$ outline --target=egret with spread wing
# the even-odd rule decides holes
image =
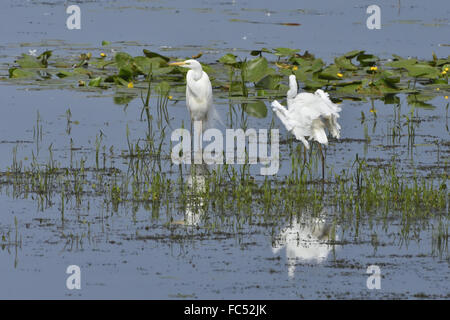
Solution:
[[[324,179],[324,157],[321,146],[322,144],[327,145],[328,141],[325,129],[326,127],[334,138],[339,138],[341,128],[337,121],[341,108],[331,101],[328,94],[319,88],[314,94],[305,92],[297,94],[297,83],[295,75],[289,76],[289,89],[287,93],[287,109],[276,100],[272,102],[272,109],[289,132],[290,132],[299,140],[303,143],[306,149],[310,148],[307,136],[311,140],[318,142],[322,157],[322,176]]]

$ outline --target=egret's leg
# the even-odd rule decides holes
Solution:
[[[320,153],[321,153],[322,163],[322,179],[324,182],[324,172],[325,164],[325,160],[321,144],[319,143],[318,142]]]
[[[306,148],[303,144],[304,156],[304,167],[306,164],[306,159],[307,155]]]

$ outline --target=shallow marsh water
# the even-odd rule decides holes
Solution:
[[[321,194],[321,184],[309,183],[304,203],[295,203],[295,214],[287,214],[286,203],[274,199],[272,208],[263,207],[259,193],[248,206],[239,203],[240,197],[228,193],[225,198],[205,194],[213,168],[191,172],[189,166],[173,166],[168,158],[143,160],[130,157],[127,137],[134,144],[146,137],[147,123],[141,120],[142,103],[137,97],[126,106],[114,103],[115,90],[79,89],[69,84],[56,85],[22,81],[6,81],[9,66],[21,54],[35,48],[40,52],[50,49],[58,56],[75,56],[88,51],[100,54],[102,40],[111,41],[115,50],[140,55],[144,47],[174,57],[184,57],[203,52],[201,62],[212,63],[229,51],[245,58],[252,49],[282,46],[307,50],[327,61],[352,49],[362,49],[388,59],[392,54],[429,58],[433,51],[440,57],[450,54],[448,41],[450,8],[445,0],[426,3],[418,1],[381,1],[383,28],[377,32],[365,28],[365,8],[371,4],[358,1],[335,1],[328,3],[287,1],[281,4],[270,1],[216,1],[191,5],[178,1],[79,2],[83,14],[81,31],[70,31],[65,28],[65,1],[51,3],[3,1],[1,5],[0,88],[2,114],[0,124],[0,298],[227,298],[449,298],[448,201],[437,208],[412,210],[411,217],[400,208],[378,206],[348,208],[330,200],[338,193],[331,182],[326,184],[323,204],[313,194]],[[411,111],[404,94],[399,94],[400,104],[384,104],[381,100],[343,101],[340,122],[343,129],[341,141],[331,141],[326,154],[328,179],[347,170],[353,174],[355,155],[366,160],[370,168],[389,168],[394,162],[399,174],[411,182],[414,175],[433,178],[438,187],[448,172],[449,142],[447,100],[441,95],[428,102],[435,108],[415,108],[414,143],[409,145],[405,116]],[[292,172],[291,155],[302,155],[295,143],[281,127],[281,170],[272,180],[273,185],[282,185]],[[133,181],[155,171],[161,172],[163,193],[151,188],[149,201],[122,190],[132,188]],[[168,105],[172,128],[190,124],[181,87]],[[55,172],[38,177],[14,174],[13,164],[31,167],[33,153],[41,165],[54,159]],[[66,289],[66,267],[72,264],[80,265],[82,272],[82,290]],[[380,265],[382,276],[382,290],[367,290],[368,265]],[[226,120],[231,103],[215,88],[217,110]],[[247,126],[253,128],[269,128],[273,118],[269,109],[268,117],[260,119],[249,116]],[[260,187],[265,179],[258,175],[259,166],[251,166],[249,173]],[[309,181],[317,182],[320,170],[315,160]],[[169,133],[162,146],[164,155],[170,152]],[[398,125],[400,137],[392,137],[392,128]],[[156,168],[139,171],[136,163]],[[96,140],[99,145],[99,167],[96,163]],[[290,26],[277,23],[299,23]]]

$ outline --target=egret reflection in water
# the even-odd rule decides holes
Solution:
[[[199,225],[204,214],[205,214],[204,201],[203,195],[206,189],[206,176],[208,173],[208,168],[206,164],[199,165],[192,165],[190,173],[187,180],[188,194],[187,193],[188,199],[186,204],[185,215],[185,225],[193,226],[197,226]]]
[[[337,238],[331,239],[331,226],[322,218],[311,217],[301,218],[294,217],[291,223],[281,231],[275,240],[272,246],[272,253],[277,254],[281,249],[285,248],[288,267],[288,276],[293,278],[297,262],[307,262],[320,263],[325,260],[333,249],[333,245],[329,242]]]

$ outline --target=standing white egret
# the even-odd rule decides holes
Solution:
[[[199,122],[201,123],[201,132],[213,127],[215,121],[220,120],[213,105],[213,101],[212,86],[208,74],[204,72],[200,63],[192,58],[187,61],[170,63],[169,65],[182,67],[191,69],[186,73],[186,104],[189,111],[191,120],[191,133],[192,131],[192,126]],[[201,133],[194,129],[194,135],[196,131],[199,135],[194,138],[194,148],[195,156],[199,159],[203,158],[201,150],[202,138]]]
[[[322,176],[324,179],[324,156],[322,151],[321,144],[327,145],[328,141],[325,129],[326,127],[333,137],[339,139],[341,126],[337,122],[341,108],[335,104],[329,99],[329,95],[321,89],[316,90],[314,94],[304,92],[297,95],[297,83],[295,75],[289,76],[289,89],[287,93],[287,109],[276,100],[272,102],[272,109],[284,125],[288,131],[295,135],[295,137],[303,143],[306,149],[309,149],[309,144],[305,137],[318,142],[322,158]]]
[[[204,72],[200,63],[193,59],[192,59],[181,62],[170,63],[169,65],[182,67],[191,69],[186,73],[186,104],[189,111],[192,122],[201,121],[203,131],[211,126],[213,118],[215,115],[215,111],[213,107],[213,101],[212,86],[208,74]]]

